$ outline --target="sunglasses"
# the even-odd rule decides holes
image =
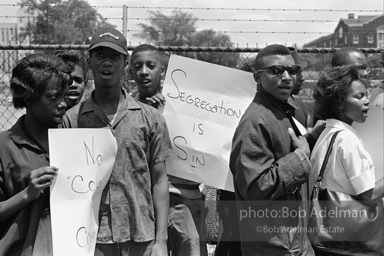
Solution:
[[[283,75],[285,71],[287,71],[289,75],[295,75],[300,71],[301,67],[297,65],[287,66],[276,65],[268,67],[259,70],[256,72],[268,70],[270,72],[275,75],[279,76]]]

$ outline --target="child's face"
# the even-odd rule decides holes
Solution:
[[[72,107],[77,104],[80,100],[83,94],[85,87],[84,75],[83,70],[80,66],[76,65],[74,69],[71,73],[71,77],[73,78],[73,82],[69,85],[69,89],[67,94],[66,97],[66,102],[69,108]]]
[[[65,100],[65,95],[67,91],[67,88],[63,89],[61,87],[54,84],[49,84],[41,95],[27,107],[27,114],[30,114],[35,120],[35,121],[48,128],[55,128],[61,123],[67,107]]]
[[[98,47],[93,50],[89,60],[89,65],[92,70],[96,88],[101,87],[105,89],[116,88],[120,88],[121,85],[120,81],[124,74],[125,59],[124,55],[110,48],[106,47]]]
[[[369,101],[367,95],[367,89],[365,85],[359,81],[353,81],[348,91],[346,99],[342,108],[341,120],[350,125],[354,122],[363,123],[366,119],[368,115],[369,105]]]
[[[165,69],[161,62],[161,56],[155,51],[145,51],[143,52],[139,52],[135,54],[131,57],[131,69],[133,77],[136,83],[141,94],[148,96],[152,96],[161,91],[161,79],[164,74]]]

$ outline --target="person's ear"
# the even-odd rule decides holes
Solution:
[[[165,72],[166,72],[165,66],[162,66],[161,68],[160,79],[163,80],[165,76]]]
[[[258,72],[254,72],[253,75],[254,79],[256,83],[260,83],[261,81],[260,77],[260,73]]]

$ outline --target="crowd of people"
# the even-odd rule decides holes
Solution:
[[[93,35],[88,51],[88,61],[76,51],[59,51],[54,56],[46,54],[32,54],[25,57],[14,66],[10,83],[14,107],[18,109],[25,108],[26,112],[9,130],[0,134],[0,255],[52,256],[52,241],[49,196],[49,189],[60,170],[49,164],[48,128],[107,128],[112,130],[119,146],[111,176],[102,193],[99,214],[99,225],[95,255],[207,256],[207,242],[205,238],[205,212],[201,184],[167,174],[166,160],[173,150],[166,122],[162,114],[166,101],[162,91],[168,57],[154,46],[143,44],[135,48],[129,57],[126,37],[113,28],[102,28]],[[297,95],[304,81],[302,72],[304,65],[296,49],[276,44],[261,49],[250,67],[243,69],[252,72],[257,88],[254,98],[241,118],[233,137],[229,165],[233,176],[234,192],[221,191],[221,209],[220,216],[222,225],[214,256],[270,255],[353,255],[353,252],[331,251],[313,246],[306,232],[299,232],[307,227],[308,219],[299,216],[250,218],[241,222],[242,213],[251,209],[286,209],[290,212],[308,208],[310,194],[318,175],[331,137],[337,131],[341,131],[335,142],[335,149],[331,155],[329,171],[324,174],[323,187],[355,196],[359,199],[383,207],[384,181],[375,177],[373,160],[351,125],[355,122],[362,123],[367,119],[370,101],[383,109],[383,85],[377,87],[370,96],[366,79],[369,69],[365,55],[357,48],[343,48],[333,53],[332,69],[323,71],[314,90],[315,103],[313,124],[308,124],[308,109]],[[137,89],[129,92],[121,83],[127,63]],[[85,100],[83,94],[87,80],[88,68],[92,71],[94,90]],[[304,135],[298,126],[312,128]],[[261,230],[255,227],[268,227]]]

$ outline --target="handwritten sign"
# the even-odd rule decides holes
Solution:
[[[117,143],[109,129],[49,129],[50,164],[59,168],[57,177],[51,187],[51,196],[50,201],[52,225],[53,256],[70,255],[84,256],[94,254],[98,229],[98,214],[102,191],[106,184],[111,174],[117,151]]]
[[[352,125],[364,143],[364,145],[368,152],[370,153],[374,163],[376,180],[384,176],[384,166],[383,162],[384,150],[384,139],[383,135],[384,131],[384,110],[374,105],[370,105],[370,109],[365,123],[358,123],[354,122]]]
[[[171,55],[162,94],[166,97],[166,103],[163,115],[166,119],[173,145],[173,154],[167,161],[167,170],[169,174],[222,189],[233,191],[233,179],[229,167],[229,159],[233,135],[242,115],[251,102],[256,91],[256,84],[251,73],[178,56]]]

